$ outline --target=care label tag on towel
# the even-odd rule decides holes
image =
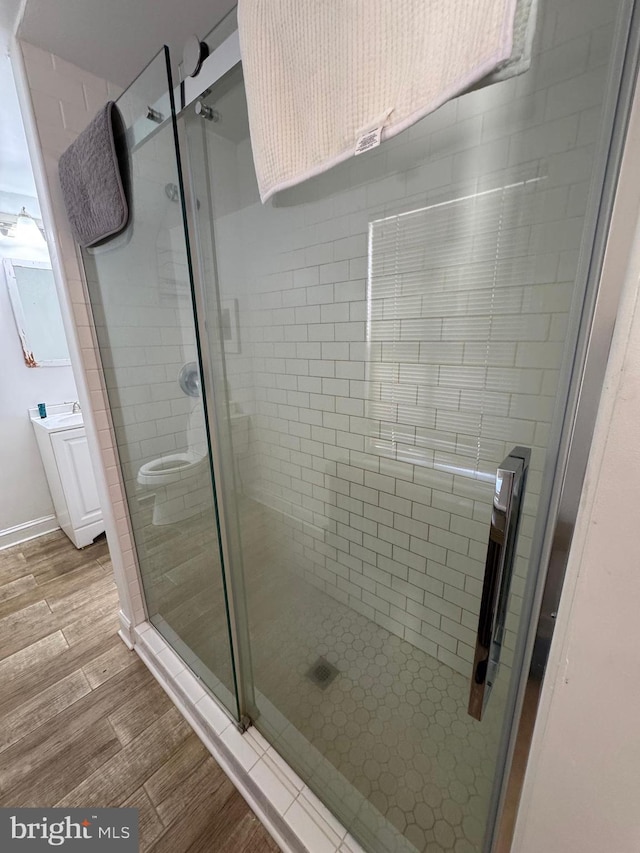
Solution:
[[[381,133],[388,119],[394,108],[392,106],[376,119],[372,120],[370,124],[366,126],[366,131],[363,127],[361,134],[357,139],[354,154],[356,156],[377,147],[381,144]]]
[[[356,156],[361,154],[380,145],[381,141],[381,133],[383,128],[382,125],[362,135],[357,140],[354,155]]]

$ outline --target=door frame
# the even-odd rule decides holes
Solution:
[[[640,184],[625,177],[634,171],[630,154],[625,147],[640,60],[640,9],[634,0],[622,0],[613,42],[613,49],[590,198],[585,219],[582,243],[591,247],[580,256],[576,277],[587,282],[583,302],[574,330],[576,345],[564,387],[557,392],[567,400],[563,419],[556,425],[549,442],[550,454],[554,454],[554,475],[540,497],[540,504],[548,509],[538,514],[530,563],[540,568],[529,572],[523,600],[522,624],[514,657],[513,670],[520,674],[512,680],[506,709],[483,850],[487,853],[507,853],[511,846],[522,785],[567,567],[617,314],[625,278],[625,264],[616,263],[613,254],[627,258],[633,245],[636,217],[628,213],[640,209]],[[197,76],[185,78],[175,90],[182,112],[242,62],[237,29],[207,56]]]
[[[613,50],[595,163],[595,173],[585,221],[583,242],[591,248],[581,254],[576,277],[587,279],[581,315],[577,318],[578,334],[570,375],[567,379],[565,413],[549,443],[557,446],[554,477],[546,493],[541,494],[540,505],[547,504],[547,514],[539,514],[533,537],[534,549],[530,559],[539,563],[540,571],[529,573],[523,599],[522,621],[530,627],[520,632],[512,666],[521,673],[511,686],[498,762],[503,769],[503,785],[494,789],[489,820],[494,832],[486,841],[486,852],[510,850],[525,771],[571,548],[624,281],[626,264],[617,264],[613,254],[628,258],[633,245],[636,217],[628,213],[640,207],[640,187],[626,176],[631,169],[629,151],[625,150],[640,65],[640,6],[633,0],[626,0],[621,6],[613,39]]]

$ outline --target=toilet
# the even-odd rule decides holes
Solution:
[[[138,471],[137,483],[154,496],[154,504],[152,522],[155,526],[179,523],[203,511],[211,500],[210,473],[202,406],[197,403],[188,418],[186,451],[165,455],[142,465]]]

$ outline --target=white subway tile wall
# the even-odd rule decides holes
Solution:
[[[566,16],[577,4],[568,1],[544,14],[543,52],[526,75],[456,99],[382,147],[284,193],[263,208],[255,190],[249,142],[224,120],[243,111],[241,100],[220,103],[221,121],[206,128],[213,186],[217,270],[221,299],[238,299],[242,353],[226,352],[229,399],[251,417],[250,446],[240,465],[240,491],[265,507],[265,520],[252,526],[269,552],[323,590],[461,673],[469,674],[473,655],[496,466],[517,443],[533,448],[505,640],[505,664],[511,660],[566,340],[606,76],[604,45],[611,43],[613,10],[594,2],[579,6],[580,17],[589,21],[578,37]],[[246,550],[257,552],[246,536]]]

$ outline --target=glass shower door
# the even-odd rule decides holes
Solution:
[[[224,351],[217,391],[228,402],[228,460],[234,460],[223,501],[239,532],[230,560],[234,575],[242,566],[253,667],[254,706],[248,710],[251,720],[370,851],[480,850],[485,831],[540,480],[548,425],[552,412],[573,285],[536,280],[540,245],[531,235],[531,212],[547,197],[545,178],[537,167],[500,171],[489,179],[413,193],[404,172],[388,174],[386,160],[397,154],[391,143],[385,157],[349,164],[260,205],[253,171],[241,68],[214,86],[203,109],[185,111],[192,185],[198,189],[197,219],[208,272],[205,281],[212,327],[217,324]],[[512,468],[514,456],[521,460],[521,480],[497,490],[496,471]],[[422,140],[404,155],[418,169],[430,146]],[[556,355],[542,365],[530,359],[545,350]],[[524,508],[521,536],[516,539],[519,498]],[[490,528],[494,561],[486,565]],[[505,515],[513,509],[510,539]]]
[[[629,13],[628,3],[541,2],[532,68],[524,75],[460,97],[388,143],[260,204],[253,167],[242,72],[237,65],[182,113],[202,271],[203,309],[211,340],[221,476],[216,483],[226,520],[229,573],[242,590],[253,671],[240,670],[254,694],[243,711],[368,850],[479,853],[492,841],[495,794],[501,784],[500,741],[510,723],[508,698],[518,634],[526,628],[525,585],[536,573],[586,285],[586,272],[611,129],[607,88],[615,61],[615,22]]]
[[[117,101],[124,123],[122,141],[129,158],[128,193],[131,216],[127,230],[102,246],[82,253],[117,446],[149,620],[236,719],[238,714],[210,458],[206,396],[200,383],[200,355],[193,309],[191,280],[181,199],[181,180],[175,144],[171,78],[166,48],[157,56]]]

